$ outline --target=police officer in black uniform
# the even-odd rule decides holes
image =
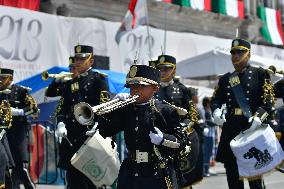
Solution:
[[[70,160],[74,154],[81,146],[87,138],[85,134],[89,129],[85,126],[79,124],[75,119],[73,111],[74,105],[80,102],[85,102],[93,106],[97,105],[108,100],[108,86],[106,80],[103,75],[91,69],[94,62],[93,55],[93,47],[84,45],[77,45],[75,48],[74,64],[75,68],[78,73],[78,76],[66,82],[63,89],[64,93],[62,95],[63,98],[59,113],[57,116],[57,121],[58,123],[56,133],[59,137],[63,137],[62,141],[59,148],[59,167],[66,170],[67,189],[83,189],[96,188],[88,178],[70,164]],[[96,117],[94,121],[96,121]]]
[[[168,55],[160,55],[156,61],[149,61],[150,65],[155,67],[160,70],[161,74],[161,84],[159,92],[154,96],[160,101],[164,100],[178,107],[183,108],[188,111],[188,114],[184,116],[180,116],[180,122],[190,122],[194,123],[192,126],[190,139],[195,141],[191,141],[191,149],[196,152],[191,152],[195,155],[192,156],[198,156],[199,151],[201,154],[201,149],[199,143],[197,139],[198,138],[197,134],[193,128],[199,130],[198,121],[198,113],[196,108],[192,101],[192,97],[191,92],[185,85],[184,86],[176,76],[175,78],[176,70],[176,58],[172,56]],[[200,181],[203,177],[202,158],[195,157],[197,158],[191,158],[191,161],[198,159],[199,163],[196,165],[201,165],[196,167],[195,168],[196,162],[185,163],[192,166],[180,168],[184,170],[188,169],[192,169],[192,167],[195,167],[194,170],[190,170],[191,172],[190,174],[182,175],[183,179],[181,179],[180,184],[183,187],[191,185],[196,182]],[[184,172],[189,172],[189,170]]]
[[[36,103],[33,97],[29,94],[30,88],[29,88],[12,83],[13,79],[13,70],[11,70],[11,74],[2,84],[2,90],[6,90],[8,92],[4,94],[6,95],[1,95],[2,99],[0,100],[8,100],[11,106],[12,118],[12,126],[7,131],[7,136],[9,144],[15,164],[15,166],[12,171],[12,177],[14,188],[19,188],[21,183],[24,184],[26,189],[31,189],[35,188],[30,176],[28,169],[28,133],[30,129],[30,124],[27,119],[27,115],[28,116],[36,115],[39,111]]]
[[[126,87],[130,87],[130,96],[138,95],[139,97],[136,102],[117,109],[110,113],[103,115],[102,119],[99,119],[99,123],[98,127],[101,135],[105,137],[113,135],[124,130],[125,141],[128,152],[128,156],[123,162],[121,166],[118,178],[118,189],[161,189],[178,188],[175,172],[173,168],[172,160],[180,150],[182,145],[182,133],[180,127],[178,114],[175,109],[168,105],[152,99],[153,95],[159,90],[160,74],[159,70],[149,66],[143,65],[132,65],[126,79]],[[123,97],[121,100],[125,100]]]
[[[191,95],[186,86],[183,85],[178,79],[174,79],[176,71],[176,61],[175,57],[168,55],[160,55],[156,61],[150,61],[151,66],[153,66],[160,70],[161,74],[161,84],[159,92],[156,94],[156,98],[161,101],[164,100],[174,105],[185,109],[188,110],[189,106],[189,102],[191,99]]]
[[[11,175],[9,173],[9,169],[13,168],[15,166],[13,158],[10,149],[7,138],[7,131],[12,125],[12,117],[11,106],[8,100],[6,95],[12,91],[8,90],[7,90],[5,86],[7,81],[11,79],[13,74],[13,70],[10,69],[0,68],[0,99],[1,97],[0,104],[0,189],[8,188],[12,188],[13,187],[11,179]]]
[[[238,169],[235,156],[234,156],[229,144],[231,140],[235,137],[242,131],[249,129],[253,129],[264,121],[257,116],[253,120],[251,115],[255,115],[258,112],[262,112],[260,108],[263,108],[268,114],[272,114],[274,99],[274,94],[272,84],[271,85],[269,74],[262,68],[257,68],[250,66],[249,62],[251,46],[249,42],[243,39],[233,39],[231,47],[231,57],[232,63],[235,69],[234,73],[227,73],[220,78],[212,99],[212,104],[211,106],[214,120],[217,125],[223,125],[223,128],[217,153],[216,160],[223,163],[226,170],[228,184],[230,189],[240,189],[244,188],[243,181],[239,180]],[[254,181],[249,181],[250,189],[261,189],[265,188],[262,178]],[[227,113],[224,117],[221,108],[221,104],[226,104],[227,109]]]

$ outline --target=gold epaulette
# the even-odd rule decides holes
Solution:
[[[274,91],[273,86],[269,79],[265,79],[265,82],[263,86],[263,90],[264,92],[262,97],[261,95],[264,104],[266,104],[269,100],[272,105],[276,104],[275,103],[275,95]]]
[[[190,121],[195,122],[193,123],[197,123],[198,121],[198,113],[197,109],[195,105],[192,101],[189,101],[189,109],[188,113]]]

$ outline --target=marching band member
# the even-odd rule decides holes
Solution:
[[[199,129],[198,125],[197,110],[195,106],[192,101],[191,91],[176,78],[175,79],[176,69],[176,58],[172,56],[168,55],[160,55],[156,61],[149,61],[150,66],[155,67],[160,70],[161,74],[160,78],[161,80],[160,88],[158,92],[155,96],[158,100],[162,101],[164,100],[173,105],[186,109],[189,113],[184,116],[180,116],[182,122],[188,120],[193,123],[194,123],[193,127],[198,130]],[[188,186],[193,184],[202,180],[203,176],[202,158],[198,158],[198,166],[191,170],[191,173],[182,176],[186,180],[179,184],[183,187]],[[200,153],[199,157],[202,157],[202,151],[199,144],[193,144],[191,145],[197,145],[197,147],[192,149],[198,148]],[[191,169],[191,167],[183,167],[181,169],[188,173],[188,169]],[[186,165],[191,165],[197,162],[191,162]]]
[[[11,188],[12,188],[13,184],[11,178],[10,171],[8,171],[14,167],[15,167],[14,161],[11,152],[8,142],[7,135],[7,131],[12,125],[12,116],[11,107],[9,103],[6,99],[6,93],[7,93],[11,92],[8,90],[2,89],[2,85],[5,83],[6,79],[12,75],[13,71],[9,69],[0,69],[0,95],[1,99],[0,104],[0,153],[0,189]]]
[[[12,171],[12,179],[14,188],[19,188],[19,184],[24,184],[25,189],[31,189],[35,188],[30,176],[28,169],[28,133],[30,129],[30,125],[27,120],[27,116],[33,115],[37,114],[39,110],[35,101],[29,93],[30,89],[26,87],[15,84],[12,84],[13,78],[13,70],[3,68],[0,70],[1,74],[6,73],[4,78],[1,83],[1,91],[6,90],[7,92],[1,95],[1,100],[7,100],[11,106],[12,120],[12,125],[7,131],[7,136],[9,144],[15,164],[15,166]]]
[[[250,66],[249,62],[251,46],[249,42],[243,39],[233,39],[231,47],[231,57],[232,63],[235,69],[234,73],[227,73],[220,78],[212,99],[212,104],[211,106],[214,120],[217,125],[223,125],[223,128],[217,153],[216,160],[223,163],[226,171],[228,185],[230,189],[244,189],[243,181],[239,179],[238,167],[237,164],[236,159],[229,145],[230,141],[242,131],[252,131],[262,124],[263,120],[261,119],[262,115],[252,116],[260,112],[260,108],[263,108],[269,114],[273,112],[274,96],[273,87],[272,87],[269,76],[263,68],[257,68]],[[250,189],[264,189],[265,187],[262,179],[256,179],[258,180],[249,181]],[[226,104],[227,112],[225,116],[223,114],[221,108],[222,104]]]
[[[67,189],[85,189],[96,188],[92,182],[84,175],[70,164],[70,160],[88,137],[84,134],[89,130],[87,126],[84,126],[78,123],[74,117],[73,110],[74,105],[80,102],[86,102],[93,106],[109,100],[108,86],[103,75],[97,72],[93,71],[91,66],[94,64],[93,53],[93,47],[84,45],[75,45],[74,67],[78,74],[78,76],[70,80],[66,81],[63,88],[62,99],[60,106],[60,111],[58,111],[57,120],[58,123],[56,133],[58,137],[63,137],[59,149],[59,167],[66,170]]]
[[[130,87],[130,96],[138,95],[139,96],[135,103],[130,104],[103,115],[99,121],[98,128],[101,135],[105,137],[113,135],[124,130],[125,141],[128,152],[128,156],[123,162],[121,166],[118,178],[118,189],[167,189],[171,188],[176,189],[178,188],[175,171],[173,167],[172,160],[179,152],[182,145],[181,141],[182,133],[180,129],[179,118],[176,110],[167,104],[153,100],[154,93],[158,92],[160,80],[160,71],[150,66],[142,65],[132,65],[126,79],[126,87]],[[117,97],[125,101],[125,95],[118,95]]]

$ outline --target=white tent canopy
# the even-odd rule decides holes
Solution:
[[[231,62],[231,56],[229,52],[222,51],[216,50],[212,50],[210,51],[191,58],[186,59],[178,63],[177,68],[177,75],[186,78],[204,78],[212,76],[217,76],[229,72],[233,72],[234,68]],[[273,64],[277,69],[282,70],[284,69],[284,62],[278,61],[277,60],[260,57],[261,56],[252,55],[250,59],[250,64],[253,66],[267,68]]]

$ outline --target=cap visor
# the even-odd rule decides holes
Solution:
[[[152,84],[143,81],[133,80],[128,82],[125,84],[125,87],[130,88],[130,85],[146,85],[147,86]]]
[[[91,54],[89,53],[76,53],[75,56],[75,58],[89,58],[87,57]]]

